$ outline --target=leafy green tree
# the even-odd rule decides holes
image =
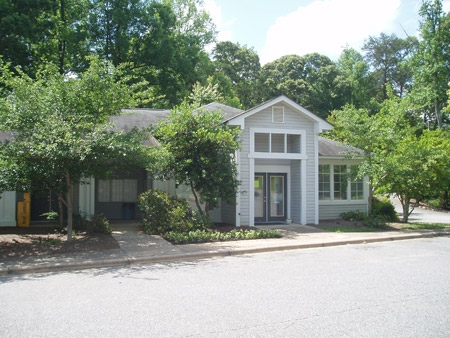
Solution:
[[[411,198],[418,201],[439,195],[443,186],[449,186],[450,164],[450,159],[448,155],[450,148],[449,134],[439,130],[431,131],[425,130],[423,134],[418,137],[414,134],[410,134],[398,141],[393,151],[389,153],[384,164],[385,175],[382,184],[379,189],[380,192],[395,194],[401,202],[403,210],[403,221],[408,223],[408,218],[412,210],[410,206]]]
[[[165,1],[149,3],[142,15],[139,28],[140,32],[131,42],[131,52],[129,60],[133,63],[130,72],[135,77],[143,78],[153,90],[156,99],[151,103],[151,107],[162,108],[172,107],[182,102],[184,98],[188,96],[191,88],[197,82],[204,83],[209,75],[213,72],[210,59],[205,51],[206,46],[214,41],[215,31],[214,26],[208,14],[200,9],[202,1],[196,0],[165,0]]]
[[[165,154],[169,154],[168,164],[163,176],[167,179],[174,179],[178,183],[183,183],[190,187],[200,215],[209,218],[209,210],[219,205],[220,198],[230,203],[234,203],[238,187],[237,174],[235,155],[239,147],[238,138],[240,131],[229,127],[223,123],[223,114],[217,111],[213,112],[205,111],[198,105],[205,96],[200,94],[201,97],[194,97],[192,105],[186,101],[172,110],[168,118],[158,123],[153,134],[160,143]],[[204,209],[200,206],[204,201]]]
[[[147,151],[142,147],[147,136],[145,132],[134,130],[128,133],[113,131],[109,118],[111,115],[120,114],[121,108],[129,106],[132,101],[127,87],[117,81],[115,70],[111,65],[93,59],[90,67],[85,73],[71,77],[59,74],[57,66],[49,65],[38,72],[35,81],[23,73],[15,77],[4,68],[3,80],[11,91],[0,99],[0,130],[11,133],[11,140],[0,147],[0,186],[1,190],[13,190],[39,192],[51,190],[58,195],[59,201],[67,207],[68,241],[72,235],[72,225],[73,203],[72,196],[73,186],[87,177],[105,178],[111,175],[125,164],[145,167],[147,163]]]
[[[259,103],[255,90],[256,82],[261,68],[260,64],[259,57],[253,49],[246,46],[242,46],[238,43],[233,43],[229,41],[217,43],[212,53],[213,58],[216,71],[221,72],[227,77],[229,78],[232,84],[236,88],[236,92],[244,108],[248,109]]]
[[[366,53],[365,57],[371,67],[374,80],[378,84],[379,94],[377,99],[381,102],[388,98],[388,86],[392,87],[396,95],[400,97],[404,96],[410,87],[412,80],[412,73],[410,68],[405,65],[412,55],[417,44],[417,40],[412,37],[405,39],[398,38],[395,34],[389,35],[381,33],[379,37],[369,37],[362,48]]]
[[[34,73],[40,60],[40,56],[36,51],[35,46],[39,44],[47,35],[47,31],[55,28],[55,23],[52,18],[53,11],[55,10],[55,1],[49,0],[38,1],[15,0],[0,0],[0,54],[6,62],[10,63],[14,67],[19,66],[30,75]]]
[[[391,94],[391,98],[383,103],[382,108],[376,115],[370,115],[367,110],[358,110],[348,105],[342,110],[333,112],[329,120],[335,127],[330,135],[335,139],[363,150],[363,156],[356,154],[362,160],[359,176],[369,176],[371,185],[371,192],[397,195],[403,207],[403,220],[407,223],[410,212],[410,203],[412,199],[421,200],[432,197],[439,196],[441,191],[449,186],[450,172],[450,158],[448,154],[450,150],[450,139],[448,133],[441,131],[423,131],[419,122],[411,119],[409,113],[411,102],[407,99],[400,99]],[[355,154],[347,154],[354,157]]]
[[[346,47],[341,54],[336,64],[340,74],[343,78],[342,80],[345,84],[343,87],[343,98],[346,104],[354,106],[356,108],[365,108],[372,112],[380,108],[378,106],[373,100],[373,96],[375,96],[375,83],[370,75],[370,67],[359,52],[352,48]]]
[[[420,27],[421,39],[417,53],[414,56],[411,63],[411,68],[414,69],[414,84],[412,93],[415,103],[417,112],[424,117],[426,125],[431,125],[435,124],[439,129],[444,126],[444,122],[449,115],[445,113],[444,109],[448,99],[447,91],[449,87],[450,73],[450,14],[444,14],[442,7],[442,2],[439,0],[428,0],[423,2],[420,12],[421,18]]]
[[[88,42],[91,50],[95,50],[100,57],[111,62],[116,66],[123,62],[129,61],[130,45],[133,38],[138,38],[143,31],[142,20],[145,13],[145,6],[143,2],[139,0],[91,0],[91,7],[88,22],[89,38]]]
[[[261,70],[258,88],[259,94],[264,101],[280,95],[286,95],[301,105],[310,110],[319,116],[325,118],[330,114],[332,110],[341,108],[345,102],[341,93],[345,84],[340,81],[339,72],[336,66],[328,57],[316,53],[303,56],[292,55],[284,56],[272,62],[265,65]]]
[[[33,76],[42,62],[51,62],[58,65],[60,73],[67,71],[84,69],[87,64],[85,58],[89,53],[86,45],[87,37],[84,23],[89,12],[89,0],[54,0],[32,1],[18,0],[20,1],[0,0],[0,50],[5,62],[10,63],[12,68],[19,66],[28,75]]]

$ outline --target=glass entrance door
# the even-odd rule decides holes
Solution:
[[[255,173],[254,186],[254,209],[255,223],[280,222],[287,220],[286,213],[287,209],[286,204],[287,188],[286,190],[287,183],[286,181],[287,175],[283,173],[279,174],[275,173]]]

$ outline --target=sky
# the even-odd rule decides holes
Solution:
[[[423,0],[204,0],[205,8],[210,14],[216,26],[218,33],[218,41],[230,41],[254,49],[260,57],[261,66],[282,56],[292,54],[303,55],[316,52],[328,56],[335,62],[345,47],[350,47],[360,51],[364,43],[370,36],[379,37],[381,33],[394,34],[401,38],[409,36],[418,36],[418,30],[420,17],[418,13]],[[444,11],[450,13],[450,0],[442,0]]]

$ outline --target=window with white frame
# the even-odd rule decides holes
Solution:
[[[319,165],[319,199],[322,200],[330,200],[331,198],[331,186],[330,169],[330,165]]]
[[[97,198],[98,202],[137,202],[137,179],[113,179],[111,180],[99,180],[97,186]]]
[[[357,178],[358,169],[358,165],[352,165],[350,170],[352,178],[353,177],[355,178],[351,180],[351,200],[360,200],[364,199],[364,188],[363,179]]]
[[[334,192],[333,197],[334,195],[334,200],[346,200],[347,198],[348,178],[347,169],[346,165],[334,165],[333,168],[333,182]]]
[[[272,122],[275,123],[284,123],[284,107],[282,106],[273,106],[272,109]]]
[[[337,201],[356,200],[360,200],[364,199],[364,186],[362,178],[357,178],[355,174],[358,169],[356,165],[349,166],[345,165],[321,164],[319,167],[319,186],[318,188],[319,200],[333,200]]]
[[[293,134],[281,132],[254,132],[254,151],[262,153],[282,153],[301,154],[301,134]]]

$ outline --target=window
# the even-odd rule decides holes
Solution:
[[[358,168],[355,164],[349,167],[345,165],[339,165],[325,164],[323,165],[319,165],[319,186],[318,188],[319,200],[328,200],[343,201],[351,199],[352,200],[360,200],[364,199],[364,184],[362,178],[355,178]]]
[[[364,199],[364,190],[363,179],[361,178],[356,177],[358,170],[358,166],[354,165],[352,166],[351,167],[351,173],[352,177],[354,177],[351,182],[351,200],[360,200]]]
[[[301,154],[301,134],[272,133],[268,133],[254,132],[254,151],[262,153],[282,153]]]
[[[347,194],[348,178],[346,165],[335,165],[334,168],[333,172],[334,184],[334,200],[346,200],[347,198]]]
[[[330,174],[330,165],[319,165],[319,199],[322,200],[330,200],[331,194],[331,188],[330,183],[331,185]]]
[[[137,179],[113,179],[111,180],[99,180],[98,183],[97,196],[98,202],[137,202]]]
[[[272,122],[275,123],[284,123],[284,107],[280,107],[274,106],[272,108]]]

